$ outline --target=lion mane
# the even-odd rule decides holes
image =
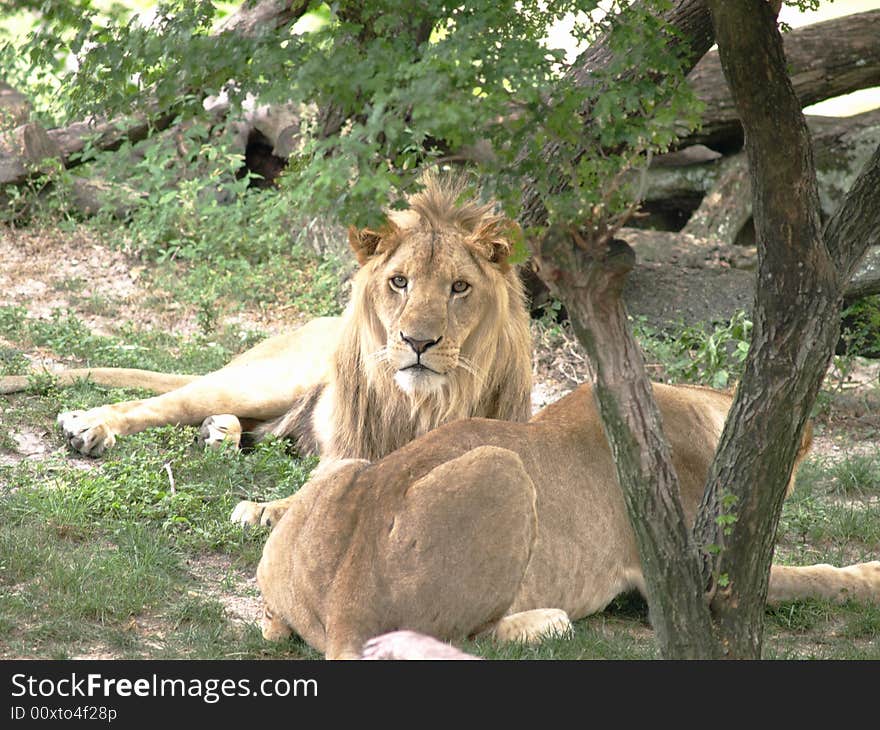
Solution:
[[[530,417],[531,337],[522,284],[514,268],[509,264],[511,223],[488,203],[462,199],[463,181],[428,176],[423,190],[409,199],[409,210],[390,213],[385,224],[378,231],[349,229],[350,244],[362,266],[353,279],[352,293],[328,380],[312,412],[313,427],[309,433],[318,442],[300,444],[331,458],[378,459],[441,424],[464,418],[479,417],[524,421]],[[382,295],[388,262],[396,257],[395,267],[407,269],[409,277],[432,276],[432,270],[466,263],[484,293],[471,330],[457,333],[450,321],[429,322],[422,312],[418,325],[457,343],[456,364],[445,372],[445,382],[435,387],[406,391],[395,381],[396,370],[388,365],[388,343],[400,329],[401,319]],[[302,404],[297,402],[285,416],[260,430],[280,436],[295,436],[302,421]]]

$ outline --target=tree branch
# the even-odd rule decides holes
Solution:
[[[880,144],[866,164],[835,214],[829,221],[825,229],[825,240],[830,254],[838,266],[844,281],[848,281],[853,278],[854,273],[868,248],[880,244],[880,186]]]
[[[266,32],[277,30],[294,22],[307,12],[312,4],[312,0],[246,0],[238,10],[224,21],[218,28],[218,32],[228,32],[245,37],[254,37]]]
[[[673,32],[669,43],[683,46],[687,64],[691,67],[708,51],[712,44],[711,19],[704,0],[679,0],[671,10],[664,14],[664,19]],[[608,39],[604,38],[591,45],[576,61],[569,73],[579,89],[595,84],[594,74],[610,66],[614,58]],[[548,221],[548,213],[540,191],[534,182],[527,182],[523,188],[521,209],[518,220],[524,229],[544,228]],[[558,143],[549,143],[541,150],[540,159],[551,168],[557,168],[562,146]],[[591,113],[589,109],[581,109],[581,118],[585,127],[591,123]],[[530,149],[524,149],[522,154],[529,156],[533,154]]]

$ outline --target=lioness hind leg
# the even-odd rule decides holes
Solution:
[[[768,603],[806,598],[818,598],[841,602],[852,600],[861,602],[880,603],[880,560],[843,567],[836,567],[825,564],[809,566],[772,566],[768,591]]]
[[[237,504],[231,515],[230,520],[242,526],[254,526],[259,525],[273,527],[279,522],[289,507],[295,495],[291,495],[285,498],[264,503],[249,501],[242,501]]]
[[[570,637],[574,631],[567,613],[560,609],[545,608],[525,611],[506,616],[499,621],[492,630],[493,635],[499,640],[530,644],[539,643],[548,637],[557,636]]]
[[[208,448],[216,449],[227,443],[231,444],[236,448],[240,447],[243,429],[239,419],[233,414],[211,415],[203,421],[199,429],[198,440],[199,444]]]

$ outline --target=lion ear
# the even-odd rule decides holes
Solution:
[[[490,262],[498,265],[503,272],[510,268],[509,258],[513,252],[514,242],[517,236],[521,237],[521,231],[517,225],[508,219],[499,219],[486,224],[477,230],[473,239],[477,246],[483,251]]]
[[[356,256],[358,263],[362,266],[374,255],[382,239],[382,233],[368,229],[359,229],[354,226],[350,226],[348,230],[350,246]]]
[[[393,240],[399,231],[398,226],[390,219],[377,231],[365,228],[360,230],[353,226],[349,226],[349,243],[360,265],[366,264],[369,259],[378,253],[383,253],[394,245]]]

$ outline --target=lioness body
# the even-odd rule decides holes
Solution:
[[[100,384],[142,386],[165,392],[156,397],[59,414],[58,422],[72,448],[95,457],[114,444],[116,437],[164,424],[203,424],[206,441],[236,440],[244,428],[259,437],[268,433],[295,438],[302,450],[335,459],[354,458],[377,459],[442,423],[472,416],[526,421],[530,413],[531,351],[528,314],[519,277],[506,261],[512,246],[506,235],[510,224],[487,204],[461,199],[461,184],[427,177],[425,189],[409,199],[410,209],[392,212],[380,232],[350,230],[350,242],[361,266],[353,281],[351,301],[342,317],[317,319],[291,333],[266,340],[216,372],[200,377],[105,369],[75,372]],[[0,393],[27,386],[25,377],[0,380]],[[60,377],[70,382],[71,372]]]
[[[270,617],[264,621],[264,634],[275,639],[293,630],[330,658],[357,656],[365,640],[393,629],[410,629],[448,640],[492,629],[504,636],[530,637],[544,630],[545,609],[560,609],[574,620],[603,609],[616,595],[633,588],[645,591],[634,537],[589,386],[583,386],[524,424],[475,419],[444,425],[374,464],[352,461],[316,478],[285,503],[287,509],[267,541],[257,575]],[[656,385],[655,392],[681,485],[681,502],[688,521],[694,518],[706,476],[730,402],[729,395],[705,389]],[[880,596],[880,563],[850,568],[774,568],[770,598],[812,595],[835,597],[844,589],[853,597]]]

